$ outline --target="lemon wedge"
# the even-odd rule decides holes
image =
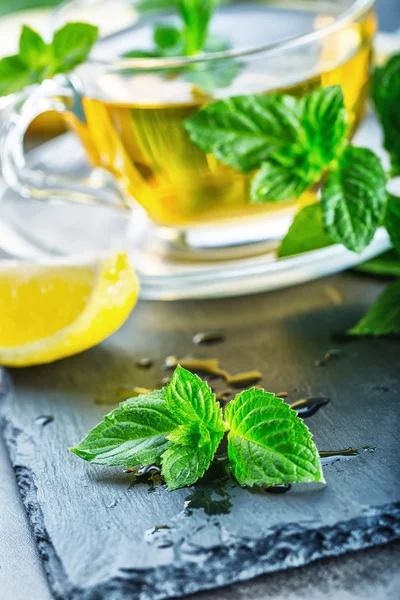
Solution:
[[[128,316],[137,300],[139,292],[139,281],[124,251],[105,255],[88,257],[57,259],[33,263],[0,260],[0,365],[19,367],[46,363],[81,352],[99,343],[121,326]]]

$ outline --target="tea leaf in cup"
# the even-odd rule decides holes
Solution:
[[[173,48],[177,46],[182,40],[182,34],[179,29],[172,25],[167,25],[159,24],[156,25],[153,33],[154,37],[154,42],[158,48],[165,50]]]
[[[202,50],[207,39],[209,23],[211,19],[215,6],[215,0],[179,0],[178,9],[184,23],[183,34],[185,45],[185,55],[189,56],[194,55]]]
[[[301,108],[298,100],[294,97],[282,95],[249,95],[235,97],[208,104],[184,122],[185,128],[193,142],[204,151],[213,154],[222,162],[243,172],[249,172],[260,167],[262,163],[279,153],[286,156],[287,166],[294,166],[296,161],[295,150],[301,149],[301,141],[298,134],[301,128]]]
[[[298,198],[309,186],[309,182],[294,170],[290,170],[272,161],[262,163],[260,168],[255,175],[251,183],[251,200],[253,204],[269,202],[278,202],[293,198]]]
[[[313,91],[303,99],[280,94],[239,96],[209,104],[185,121],[185,127],[192,141],[204,151],[213,153],[220,161],[245,172],[260,168],[251,184],[251,200],[256,203],[287,200],[296,198],[311,185],[320,180],[325,169],[329,168],[340,156],[346,143],[347,123],[342,90],[338,85]]]
[[[360,252],[366,248],[372,240],[379,224],[383,218],[387,200],[386,187],[386,176],[379,158],[371,151],[367,149],[348,146],[340,159],[338,168],[330,173],[327,178],[323,189],[321,201],[325,227],[332,240],[343,245],[356,252]]]

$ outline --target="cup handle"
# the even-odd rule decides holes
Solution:
[[[8,118],[4,119],[0,135],[0,162],[3,176],[7,184],[23,196],[46,200],[55,199],[59,201],[87,204],[105,205],[120,209],[130,209],[129,205],[111,174],[101,168],[94,168],[90,177],[86,178],[69,177],[64,175],[53,174],[30,168],[27,164],[23,145],[25,133],[33,120],[42,113],[48,111],[55,111],[61,114],[72,112],[81,122],[85,123],[85,118],[79,93],[72,77],[57,76],[53,79],[45,81],[37,87],[24,90],[8,107]]]

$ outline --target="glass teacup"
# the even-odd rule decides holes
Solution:
[[[184,127],[184,121],[206,104],[219,99],[248,94],[267,94],[275,92],[303,95],[318,87],[342,85],[351,132],[355,131],[364,113],[375,24],[374,0],[361,0],[225,2],[220,5],[211,23],[210,39],[224,40],[228,49],[207,52],[193,57],[123,58],[127,52],[138,49],[151,51],[153,25],[159,22],[176,22],[175,10],[138,18],[130,3],[113,0],[70,0],[53,14],[52,27],[57,28],[65,21],[86,20],[94,24],[105,10],[110,16],[110,30],[104,31],[89,60],[69,76],[59,76],[28,92],[26,100],[19,100],[8,124],[8,131],[3,140],[3,171],[8,184],[24,195],[39,198],[58,198],[72,202],[110,203],[125,209],[132,209],[139,203],[154,224],[174,231],[185,232],[212,227],[217,239],[220,233],[229,243],[253,242],[251,223],[264,224],[264,240],[284,233],[298,207],[316,201],[316,187],[289,201],[253,205],[250,200],[249,185],[253,173],[242,173],[220,162],[214,155],[205,153],[191,141]],[[25,130],[36,116],[46,110],[56,110],[62,113],[70,128],[78,135],[95,170],[95,176],[88,180],[68,180],[28,169],[24,161],[22,142]],[[234,231],[234,242],[221,231]]]

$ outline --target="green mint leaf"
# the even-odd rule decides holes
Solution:
[[[400,257],[398,253],[392,250],[385,253],[377,257],[359,265],[354,268],[358,271],[364,272],[375,275],[394,277],[400,277]]]
[[[387,198],[386,191],[386,176],[378,157],[371,150],[349,146],[344,152],[339,162],[339,167],[328,175],[323,191],[321,201],[325,226],[326,230],[331,237],[333,241],[344,244],[350,250],[360,252],[365,249],[372,240],[377,228],[383,217]]]
[[[52,41],[53,65],[54,74],[67,72],[72,70],[78,65],[85,61],[98,37],[98,28],[92,25],[85,23],[68,23],[56,32]]]
[[[84,440],[71,450],[80,457],[92,463],[110,466],[135,466],[144,464],[161,463],[161,456],[168,446],[167,435],[179,426],[179,422],[166,406],[163,391],[155,391],[125,402],[106,416],[101,424],[90,431]]]
[[[170,445],[162,457],[162,471],[169,488],[174,489],[192,484],[201,477],[209,466],[225,431],[225,425],[222,418],[222,411],[209,386],[196,375],[178,366],[175,371],[168,386],[165,390],[165,396],[167,407],[176,419],[180,420],[180,425],[168,435]]]
[[[278,252],[280,258],[314,250],[326,247],[333,244],[331,239],[324,229],[320,202],[302,208],[296,215],[288,232],[282,242]]]
[[[252,183],[251,198],[254,203],[289,200],[297,197],[311,185],[320,180],[325,170],[341,155],[346,142],[347,126],[343,95],[339,85],[317,90],[302,98],[276,94],[267,96],[255,95],[242,96],[209,104],[184,122],[185,127],[192,141],[204,151],[212,153],[221,161],[239,170],[246,172],[260,168]]]
[[[237,395],[235,399],[226,406],[225,417],[230,427],[228,438],[228,453],[235,477],[241,485],[270,485],[299,482],[324,481],[319,455],[308,429],[296,413],[281,399],[270,393],[252,388]]]
[[[400,281],[396,281],[389,286],[377,299],[375,303],[367,313],[348,333],[351,335],[357,335],[361,336],[368,335],[378,336],[381,335],[396,334],[400,333]]]
[[[390,237],[392,244],[396,251],[400,254],[400,197],[398,197],[388,194],[388,199],[386,208],[385,221],[385,225]]]
[[[307,170],[312,172],[307,178],[316,180],[320,178],[323,170],[328,168],[332,162],[339,158],[344,149],[347,142],[348,125],[343,93],[341,86],[332,86],[318,89],[305,96],[302,123],[307,138]]]
[[[132,50],[125,53],[122,56],[126,58],[158,58],[163,56],[163,53],[161,53],[160,49],[157,49],[153,51],[137,50]],[[137,71],[133,69],[127,69],[125,74],[131,74]]]
[[[184,23],[183,35],[185,46],[185,56],[195,55],[203,49],[208,35],[208,28],[215,6],[215,0],[180,0],[178,6],[179,11]]]
[[[165,397],[168,409],[184,424],[196,423],[205,425],[210,431],[223,432],[225,428],[222,416],[221,408],[209,386],[196,375],[178,365],[173,374],[169,384],[165,390]]]
[[[209,432],[210,441],[206,442],[203,438],[201,445],[197,446],[191,443],[186,445],[182,444],[171,443],[162,456],[162,472],[169,489],[172,490],[182,487],[191,485],[201,478],[209,467],[223,436],[223,432]]]
[[[23,26],[19,42],[20,59],[29,67],[36,69],[41,66],[48,65],[50,61],[49,56],[50,56],[49,47],[42,38],[38,32],[25,25]]]
[[[23,62],[18,55],[14,55],[0,59],[0,96],[4,96],[16,92],[33,83],[29,69]]]
[[[268,202],[277,202],[297,198],[309,187],[309,183],[298,175],[296,172],[292,172],[288,169],[271,161],[262,164],[260,169],[255,175],[251,183],[251,200],[253,204]]]
[[[211,93],[217,89],[222,89],[230,86],[242,67],[241,63],[232,59],[225,59],[223,60],[214,60],[210,62],[197,64],[192,65],[184,71],[184,76],[185,80],[191,83],[204,92]]]
[[[135,7],[141,13],[162,11],[177,7],[180,1],[181,0],[140,0],[135,3]]]
[[[209,104],[184,121],[184,126],[192,141],[204,151],[213,154],[224,163],[241,171],[248,172],[258,168],[264,162],[276,154],[284,156],[286,148],[293,148],[299,143],[298,132],[301,127],[301,106],[296,98],[290,96],[274,95],[266,96],[249,95],[235,97]]]
[[[164,50],[173,48],[177,46],[181,40],[182,36],[181,31],[177,28],[171,25],[158,24],[155,27],[153,34],[154,42],[159,48]]]
[[[400,113],[399,109],[400,103],[400,53],[390,58],[386,65],[380,68],[376,68],[371,80],[372,95],[378,115],[382,125],[384,133],[384,146],[391,156],[392,170],[394,175],[400,175]]]
[[[230,46],[229,42],[224,38],[216,34],[209,33],[204,46],[203,51],[206,53],[213,53],[222,52],[228,50]]]

